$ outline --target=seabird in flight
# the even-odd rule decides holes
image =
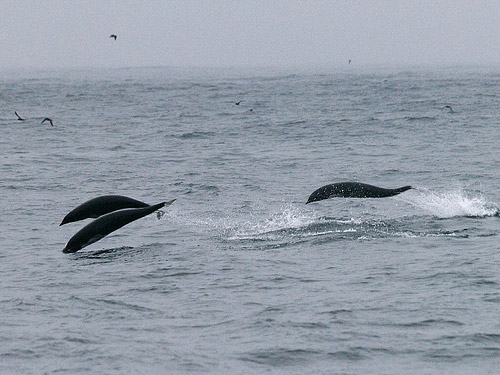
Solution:
[[[51,126],[55,126],[53,124],[53,120],[49,118],[45,117],[42,121],[41,123],[44,123],[46,121],[50,122]]]
[[[241,105],[239,104],[243,101],[239,100],[241,101],[235,102],[235,105]]]
[[[455,112],[450,105],[445,105],[442,109],[448,108],[450,111],[450,113],[454,113]]]
[[[17,120],[22,121],[24,121],[24,119],[20,117],[18,113],[17,112],[16,110],[15,113],[16,117],[17,115]]]
[[[117,35],[113,34],[108,37],[110,38],[114,38],[115,41],[117,39]]]

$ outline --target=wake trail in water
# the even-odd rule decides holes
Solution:
[[[342,217],[320,215],[318,211],[288,203],[272,207],[257,207],[234,211],[229,215],[219,211],[202,215],[189,214],[176,210],[168,211],[170,219],[180,224],[189,226],[202,233],[229,241],[265,241],[285,243],[291,243],[325,235],[333,240],[397,237],[462,236],[461,230],[447,228],[431,229],[425,227],[419,219],[430,214],[438,218],[467,217],[474,217],[478,218],[496,216],[500,213],[498,205],[488,201],[482,196],[469,194],[460,189],[440,192],[432,191],[426,188],[419,188],[393,198],[424,211],[424,213],[413,212],[402,217],[373,217],[372,212],[367,216],[366,212]]]
[[[228,239],[236,239],[257,238],[258,236],[281,231],[299,229],[312,224],[318,221],[317,216],[310,212],[305,212],[295,206],[286,204],[274,211],[266,213],[238,213],[230,217],[217,217],[213,216],[205,217],[197,216],[195,217],[177,212],[172,211],[170,214],[171,219],[180,223],[189,225],[196,228],[214,230],[219,235]]]
[[[225,241],[249,241],[272,245],[278,243],[282,245],[305,241],[319,237],[325,237],[332,241],[345,240],[400,237],[461,236],[454,230],[435,229],[430,231],[420,227],[418,216],[391,218],[355,217],[341,217],[319,216],[317,211],[305,210],[301,207],[290,204],[285,204],[268,212],[238,213],[230,217],[213,215],[205,217],[195,216],[179,212],[169,211],[170,219],[175,222],[189,226],[199,232],[217,237]]]
[[[497,216],[499,213],[499,207],[495,203],[489,202],[482,196],[471,196],[460,189],[452,191],[435,192],[425,188],[413,189],[412,193],[398,196],[398,199],[431,213],[439,218],[464,217],[482,217]]]

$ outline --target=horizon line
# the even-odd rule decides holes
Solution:
[[[71,66],[48,66],[44,67],[32,66],[12,66],[0,67],[0,71],[43,71],[66,70],[116,70],[139,69],[182,69],[205,70],[228,70],[235,69],[250,70],[261,69],[265,70],[278,69],[300,70],[305,69],[312,69],[316,70],[329,69],[355,70],[358,68],[469,68],[476,67],[489,68],[500,67],[500,61],[493,63],[414,63],[410,64],[406,63],[385,63],[347,64],[270,64],[258,64],[252,65],[248,64],[220,65],[183,65],[171,64],[133,65],[113,66],[109,65]]]

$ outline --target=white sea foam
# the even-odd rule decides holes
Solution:
[[[259,234],[277,231],[287,229],[299,228],[311,224],[317,220],[314,215],[306,213],[291,205],[284,205],[276,212],[271,212],[263,221],[258,217],[250,216],[251,220],[247,220],[239,224],[236,233],[238,235]]]
[[[257,236],[282,230],[291,229],[298,229],[314,223],[318,221],[317,216],[313,213],[304,211],[297,207],[290,204],[284,204],[278,209],[263,215],[262,213],[248,213],[240,214],[229,217],[204,217],[200,216],[192,217],[173,210],[169,212],[170,219],[180,223],[200,228],[207,228],[211,230],[215,230],[229,239],[239,239],[254,238]]]
[[[461,189],[457,189],[452,191],[436,192],[420,188],[415,190],[410,194],[402,195],[398,198],[412,205],[431,213],[436,216],[442,218],[446,218],[462,216],[478,217],[493,216],[498,213],[499,207],[493,203],[487,201],[483,196],[479,195],[474,196],[467,193]]]

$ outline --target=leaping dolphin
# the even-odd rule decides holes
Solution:
[[[331,197],[358,198],[381,198],[393,196],[413,188],[410,186],[406,186],[394,189],[387,189],[359,182],[341,182],[332,184],[326,185],[314,191],[310,196],[306,204],[330,198]]]
[[[132,208],[115,211],[104,215],[98,218],[84,227],[71,238],[63,250],[63,253],[74,253],[83,248],[98,241],[109,234],[134,221],[148,215],[165,206],[170,206],[175,200],[164,202],[146,207],[140,208]]]
[[[97,218],[108,213],[127,208],[139,208],[148,207],[149,204],[128,197],[117,195],[107,195],[94,198],[80,205],[69,212],[63,219],[60,226],[65,224],[82,220],[89,218]]]

